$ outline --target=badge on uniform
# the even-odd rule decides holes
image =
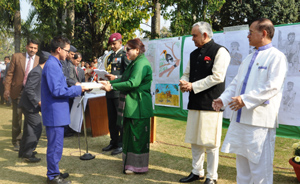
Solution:
[[[116,71],[116,67],[114,67],[114,71]]]
[[[121,63],[121,58],[119,57],[117,58],[115,58],[113,63]]]
[[[114,64],[119,63],[119,61],[122,59],[120,58],[115,58],[113,61]]]

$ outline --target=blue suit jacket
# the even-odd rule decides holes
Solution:
[[[49,58],[46,63],[44,67],[42,72],[41,95],[41,100],[42,114],[43,122],[44,126],[62,126],[70,124],[69,103],[69,98],[79,96],[81,93],[81,87],[77,86],[67,87],[66,79],[63,73],[62,66],[61,62],[57,58],[53,56],[49,56]]]

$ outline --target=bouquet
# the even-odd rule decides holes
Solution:
[[[298,143],[294,143],[292,146],[292,147],[294,150],[294,154],[295,156],[294,161],[299,164],[300,164],[300,142],[296,142]]]

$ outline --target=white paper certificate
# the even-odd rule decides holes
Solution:
[[[84,82],[79,85],[86,87],[84,88],[93,89],[99,88],[100,89],[103,85],[101,83],[91,82]]]

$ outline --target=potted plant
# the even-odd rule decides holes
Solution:
[[[294,150],[294,156],[296,157],[291,158],[289,161],[290,165],[292,165],[296,174],[298,180],[300,183],[300,142],[296,142],[298,143],[294,143],[292,146],[292,147]]]

